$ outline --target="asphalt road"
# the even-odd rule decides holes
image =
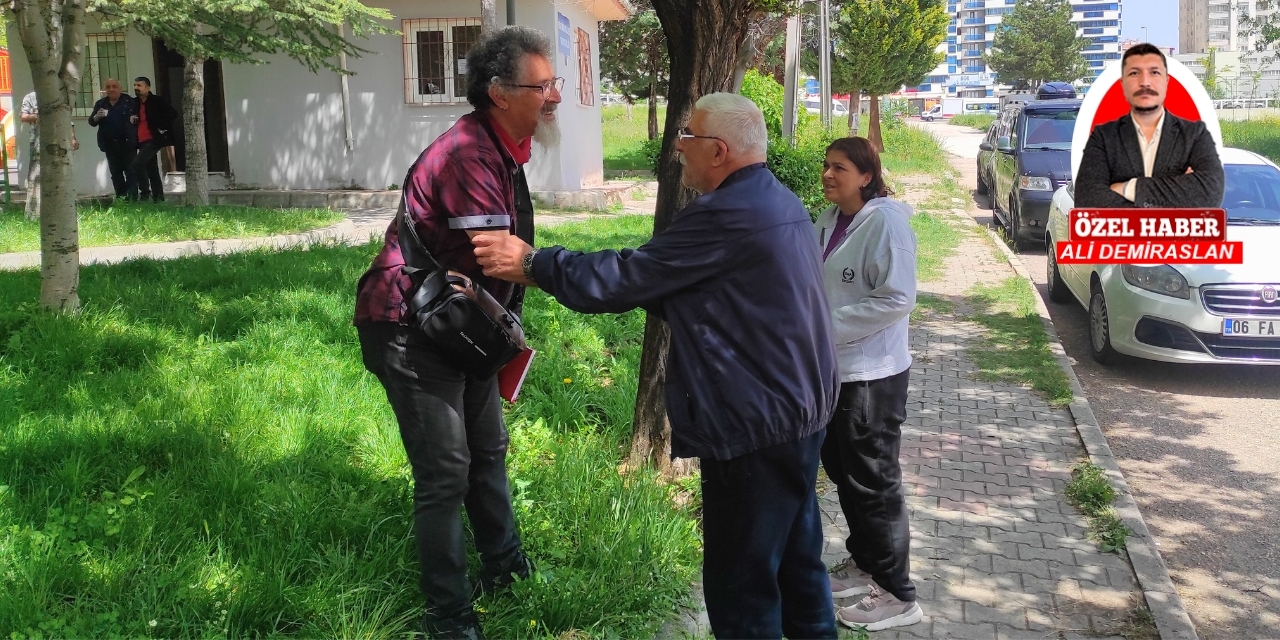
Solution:
[[[1089,357],[1087,315],[1082,305],[1047,302],[1056,330],[1089,401],[1153,534],[1202,639],[1280,638],[1280,366],[1208,365],[1176,365],[1129,358],[1106,368]],[[915,122],[941,138],[946,149],[960,157],[970,189],[974,186],[973,166],[982,134],[968,127]],[[1021,256],[1046,302],[1044,250],[1022,250]],[[984,196],[973,196],[981,209],[975,217],[981,223],[990,223],[990,207]]]

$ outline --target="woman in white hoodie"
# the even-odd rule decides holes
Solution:
[[[898,457],[902,424],[905,420],[909,372],[908,325],[916,294],[916,238],[909,224],[912,207],[890,197],[893,192],[885,185],[877,152],[866,138],[852,137],[835,140],[827,149],[822,174],[824,194],[833,204],[816,221],[817,238],[824,255],[824,285],[833,316],[833,329],[841,380],[840,396],[821,453],[824,469],[837,486],[840,503],[851,531],[846,543],[851,558],[831,574],[832,596],[840,598],[866,594],[858,603],[838,610],[837,619],[850,627],[863,626],[870,632],[919,622],[923,616],[909,572],[909,523]]]

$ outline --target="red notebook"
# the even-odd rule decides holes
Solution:
[[[519,392],[527,375],[536,351],[532,349],[526,349],[503,367],[497,374],[500,396],[509,402],[514,403],[518,397]]]

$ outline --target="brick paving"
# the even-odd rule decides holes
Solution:
[[[1062,495],[1072,466],[1086,457],[1069,412],[1051,406],[1030,389],[1015,385],[979,381],[975,365],[966,357],[965,348],[986,329],[962,318],[971,311],[961,296],[977,283],[995,284],[1015,274],[978,232],[972,220],[957,208],[949,216],[969,229],[962,244],[947,262],[942,281],[920,283],[919,292],[954,302],[954,312],[925,311],[912,325],[911,344],[913,358],[907,421],[903,427],[901,456],[912,524],[912,571],[925,617],[917,625],[871,634],[871,638],[1044,638],[1119,637],[1142,598],[1127,560],[1101,551],[1087,538],[1085,518]],[[847,528],[833,487],[825,483],[820,500],[826,520],[825,560],[832,565],[844,558]]]

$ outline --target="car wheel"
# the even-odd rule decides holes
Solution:
[[[1014,250],[1020,250],[1024,248],[1024,242],[1022,236],[1022,225],[1016,204],[1011,202],[1009,207],[1008,214],[1009,224],[1007,230],[1011,238]]]
[[[1047,285],[1048,296],[1051,301],[1057,303],[1064,303],[1070,301],[1071,295],[1067,288],[1059,270],[1056,260],[1056,250],[1051,241],[1046,243]]]
[[[981,167],[979,164],[977,171],[977,176],[976,193],[979,195],[987,195],[989,192],[989,188],[983,176]]]
[[[1114,363],[1117,357],[1117,352],[1111,347],[1110,336],[1109,317],[1105,297],[1100,285],[1095,285],[1092,289],[1089,307],[1090,332],[1090,350],[1092,358],[1100,364],[1107,365]]]

